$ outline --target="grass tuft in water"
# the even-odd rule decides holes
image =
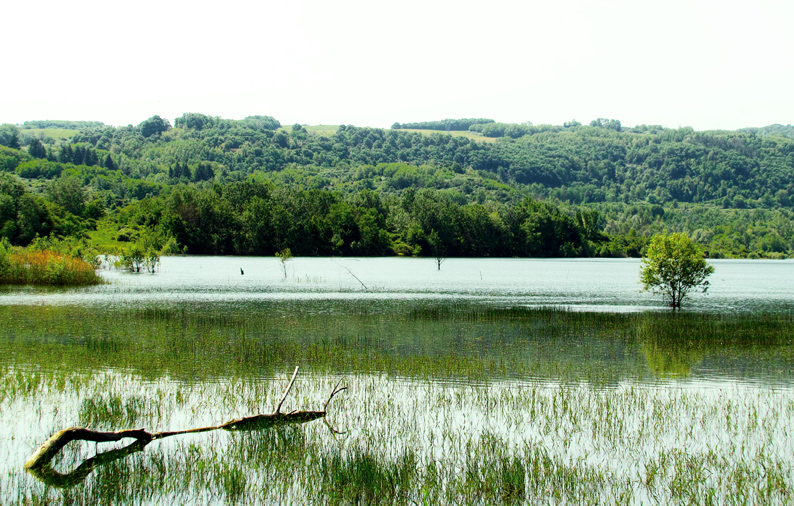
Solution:
[[[0,283],[4,284],[27,285],[72,286],[94,285],[103,283],[102,279],[96,272],[94,266],[80,258],[48,250],[41,250],[10,248],[0,243]]]

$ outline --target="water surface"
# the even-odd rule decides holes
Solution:
[[[164,257],[157,274],[102,271],[109,285],[74,290],[6,289],[0,303],[9,304],[129,305],[144,302],[179,304],[190,302],[234,302],[276,300],[406,300],[469,301],[500,306],[551,306],[611,312],[664,309],[659,297],[640,290],[639,259],[446,259],[439,271],[434,260],[413,258],[295,258],[287,262],[286,279],[279,259],[266,257]],[[711,286],[706,294],[693,292],[685,304],[686,310],[710,312],[781,312],[794,310],[794,282],[794,261],[740,260],[711,260],[716,272],[710,278]]]

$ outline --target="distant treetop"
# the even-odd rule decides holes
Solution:
[[[432,130],[463,131],[468,130],[471,125],[480,124],[494,123],[494,119],[474,118],[466,118],[462,119],[447,119],[443,120],[401,124],[396,122],[390,127],[393,129],[409,129]]]
[[[242,122],[246,124],[260,130],[276,130],[282,127],[280,122],[271,116],[257,115],[252,116],[247,116]]]
[[[180,117],[175,119],[174,126],[176,128],[199,130],[213,127],[217,122],[218,118],[213,117],[198,113],[185,113]]]
[[[234,124],[238,124],[256,130],[276,130],[281,127],[280,122],[271,116],[256,115],[247,117],[240,121],[223,119],[219,117],[213,117],[198,113],[185,113],[180,117],[175,119],[174,127],[179,128],[193,130],[199,130],[210,129],[222,124],[229,126]]]
[[[783,137],[791,139],[794,139],[794,127],[790,124],[785,125],[779,124],[774,124],[759,128],[745,128],[738,130],[741,132],[755,134],[761,136],[774,136]]]
[[[170,122],[168,120],[164,119],[157,115],[156,115],[139,124],[138,126],[144,138],[167,131],[171,128]]]

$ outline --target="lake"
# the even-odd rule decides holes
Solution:
[[[287,279],[278,258],[244,257],[164,257],[156,274],[133,274],[117,271],[104,271],[103,276],[112,284],[75,290],[6,289],[8,295],[0,300],[4,304],[38,304],[121,305],[145,302],[172,304],[191,302],[251,302],[273,300],[411,300],[466,301],[503,306],[551,306],[611,312],[663,309],[658,298],[648,292],[640,293],[639,259],[447,259],[439,271],[433,259],[401,258],[294,258],[286,263]],[[755,311],[792,311],[794,303],[794,261],[738,260],[712,260],[715,269],[707,295],[693,293],[685,306],[687,310],[715,312]]]
[[[434,259],[295,258],[282,265],[277,258],[231,257],[166,257],[156,274],[102,271],[109,284],[82,289],[3,288],[0,298],[2,384],[0,414],[2,504],[33,502],[158,504],[166,501],[251,504],[360,503],[405,504],[494,504],[610,502],[731,502],[737,496],[752,502],[789,502],[794,484],[794,389],[794,292],[791,261],[710,261],[715,268],[708,294],[693,293],[682,312],[672,313],[651,293],[640,292],[638,260],[447,259],[438,271]],[[39,444],[60,429],[76,425],[109,431],[140,427],[163,432],[215,425],[234,418],[273,412],[295,366],[301,368],[284,410],[320,410],[339,379],[348,388],[329,403],[327,421],[245,433],[220,431],[174,436],[124,454],[125,443],[70,443],[53,462],[59,477],[41,480],[21,468]]]

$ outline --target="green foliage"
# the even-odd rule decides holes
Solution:
[[[726,209],[711,205],[688,204],[665,208],[655,204],[601,204],[592,206],[601,216],[605,233],[616,241],[624,242],[630,240],[640,247],[628,256],[638,256],[650,236],[666,231],[685,233],[706,250],[710,258],[783,258],[790,257],[794,248],[794,213],[789,209]]]
[[[477,125],[494,123],[494,120],[481,118],[467,118],[463,119],[448,119],[436,121],[432,121],[411,123],[395,123],[390,127],[393,129],[408,129],[431,130],[454,131],[460,131],[469,130],[472,125]]]
[[[106,125],[102,122],[96,121],[78,121],[56,120],[44,120],[42,121],[25,121],[20,128],[25,129],[55,129],[78,130],[90,129],[103,127]]]
[[[478,132],[487,137],[507,137],[515,139],[528,135],[546,132],[558,132],[564,128],[558,126],[544,125],[535,126],[531,124],[520,124],[494,123],[476,124],[470,126],[469,130],[473,132]]]
[[[31,194],[24,186],[21,180],[13,175],[5,174],[0,174],[0,236],[14,245],[28,245],[35,237],[49,235],[54,229],[54,219],[44,200]]]
[[[281,128],[281,123],[271,116],[254,115],[252,116],[248,116],[244,118],[243,123],[251,128],[258,130],[270,130],[272,131]]]
[[[116,266],[130,272],[138,273],[142,270],[151,273],[155,272],[160,263],[160,253],[158,248],[148,240],[144,239],[139,241],[128,247],[123,249],[119,255],[116,262]]]
[[[5,172],[13,172],[20,163],[26,161],[30,160],[31,157],[27,154],[16,149],[13,149],[0,145],[0,171]]]
[[[450,168],[456,173],[466,174],[468,169],[504,184],[527,187],[525,193],[577,204],[608,202],[645,202],[665,205],[672,202],[711,203],[727,207],[787,207],[794,193],[794,177],[790,170],[794,142],[774,132],[696,132],[690,128],[672,129],[643,125],[626,129],[617,120],[597,119],[591,127],[569,121],[565,126],[518,124],[478,123],[470,128],[503,138],[492,145],[443,134],[422,135],[414,132],[343,126],[330,136],[315,134],[303,127],[292,134],[271,131],[279,123],[269,116],[254,116],[238,121],[186,113],[176,124],[181,127],[164,135],[141,136],[141,129],[108,127],[84,132],[73,139],[75,144],[84,143],[99,150],[112,149],[124,159],[130,176],[155,180],[176,164],[193,168],[202,163],[212,163],[215,174],[237,179],[259,171],[276,178],[286,169],[323,171],[322,177],[314,177],[314,185],[349,184],[350,169],[392,163]],[[379,180],[368,177],[360,182],[378,189]],[[439,182],[423,179],[420,184],[429,188]],[[382,190],[399,190],[402,183]]]
[[[33,251],[50,251],[62,255],[80,259],[88,263],[96,269],[102,265],[99,257],[100,252],[87,242],[85,238],[79,238],[69,237],[61,239],[51,237],[36,237],[27,248]]]
[[[15,125],[7,124],[0,124],[0,145],[13,149],[21,149],[19,129]]]
[[[275,253],[275,255],[279,260],[282,266],[285,278],[286,280],[287,276],[286,262],[290,260],[293,256],[290,248],[285,248]]]
[[[406,190],[404,197],[387,197],[366,189],[348,196],[326,190],[303,190],[251,181],[215,185],[201,189],[190,186],[177,186],[167,195],[129,206],[115,216],[118,231],[141,228],[162,238],[172,237],[191,254],[240,254],[271,255],[288,247],[295,254],[307,256],[324,255],[350,255],[377,256],[398,254],[444,256],[565,256],[594,255],[599,249],[595,246],[606,239],[600,233],[598,212],[585,210],[577,216],[566,213],[552,204],[528,199],[514,206],[495,204],[466,204],[461,195],[427,190]],[[127,230],[125,235],[130,241],[135,239]]]
[[[759,128],[745,128],[738,130],[742,132],[754,134],[761,136],[770,136],[785,137],[794,140],[794,127],[790,124],[785,125],[779,124],[774,124]]]
[[[28,149],[28,154],[35,158],[46,158],[47,154],[46,149],[43,144],[39,139],[35,139],[30,142]]]
[[[177,128],[201,130],[206,127],[210,128],[216,123],[216,118],[196,113],[184,113],[181,117],[177,118],[174,123],[174,127]]]
[[[599,118],[590,122],[590,126],[594,127],[605,128],[613,130],[620,132],[622,128],[620,121],[615,119]]]
[[[150,137],[153,135],[162,133],[171,128],[170,122],[156,115],[140,123],[139,126],[141,134],[144,138]]]
[[[301,254],[431,254],[428,223],[418,224],[419,216],[395,209],[407,191],[436,190],[462,207],[448,243],[449,255],[575,255],[638,256],[652,235],[666,229],[687,233],[714,257],[747,257],[782,258],[794,254],[791,205],[794,200],[794,140],[786,137],[788,129],[780,125],[734,132],[696,132],[690,128],[670,129],[646,124],[627,129],[616,120],[600,118],[585,126],[574,120],[562,126],[500,123],[470,119],[398,125],[405,127],[459,128],[451,122],[470,122],[472,132],[500,136],[490,144],[438,133],[425,134],[396,129],[357,128],[346,124],[318,135],[311,127],[285,128],[271,116],[251,116],[239,121],[188,112],[175,121],[176,129],[155,115],[136,127],[97,126],[80,131],[68,144],[50,146],[46,161],[0,146],[0,170],[15,171],[38,196],[39,179],[51,179],[66,173],[79,179],[90,201],[101,201],[109,212],[140,200],[171,192],[171,185],[187,185],[204,200],[190,217],[192,202],[170,209],[166,229],[192,252],[272,253],[288,245]],[[231,211],[215,208],[216,200],[225,201],[224,188],[249,178],[271,183],[280,190]],[[66,216],[63,209],[50,208],[53,224],[45,234],[90,230],[92,216]],[[506,208],[515,208],[528,197],[551,206],[529,220],[518,215],[519,225],[507,220]],[[570,237],[568,219],[588,209],[598,212],[597,234],[589,221],[573,224],[583,237]],[[381,194],[386,207],[373,210],[353,203],[363,189]],[[197,215],[220,220],[207,225],[216,232],[194,234],[183,227],[192,227]],[[492,227],[497,235],[480,243],[469,242],[482,236],[482,227]],[[312,197],[301,207],[305,194],[315,191],[329,191],[333,196]],[[205,191],[214,183],[220,186],[215,197]],[[554,240],[536,240],[554,231]],[[246,233],[227,232],[237,226]]]
[[[692,289],[702,288],[704,294],[710,283],[705,279],[714,272],[714,268],[705,261],[703,251],[684,234],[675,233],[667,235],[657,235],[652,238],[646,256],[643,257],[640,275],[644,290],[650,290],[656,293],[660,293],[671,308],[680,308],[682,301]]]
[[[46,191],[46,195],[50,201],[60,206],[65,210],[77,216],[82,216],[85,210],[86,193],[81,181],[76,177],[67,177],[55,178],[47,184]]]

